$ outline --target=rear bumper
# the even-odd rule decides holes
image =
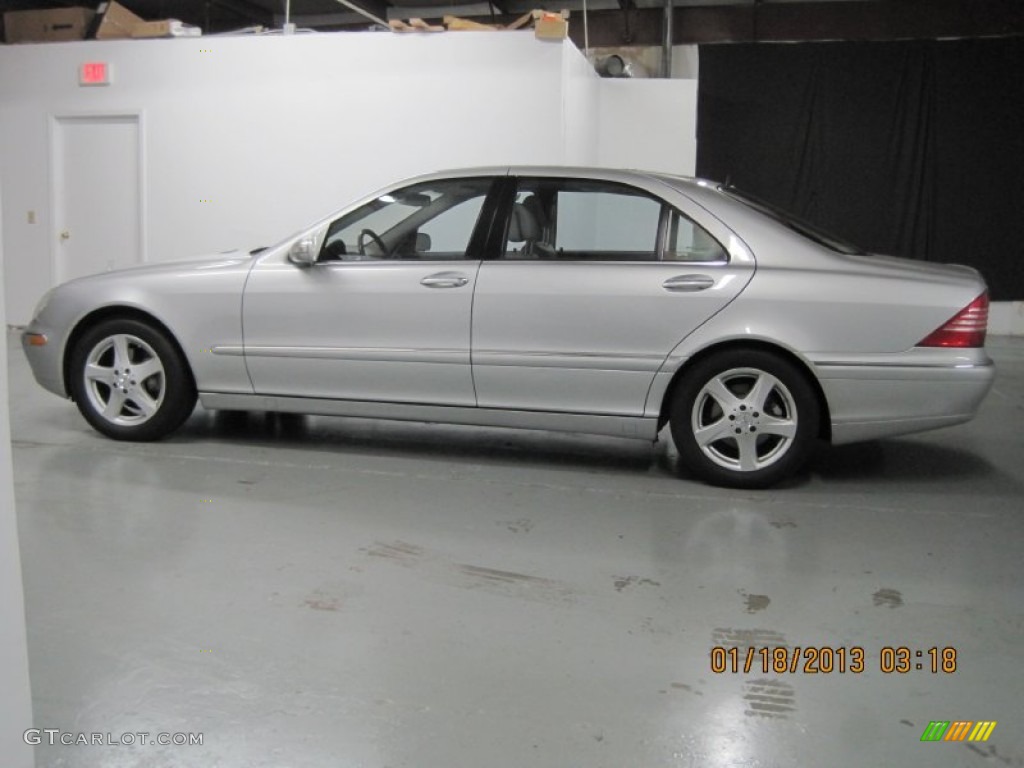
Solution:
[[[932,365],[904,366],[882,365],[835,365],[819,364],[816,368],[831,413],[832,443],[840,444],[918,432],[963,423],[973,418],[995,379],[995,368],[989,359],[983,361],[948,366]]]

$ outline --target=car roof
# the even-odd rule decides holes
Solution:
[[[677,187],[689,187],[693,186],[718,188],[719,184],[707,180],[679,175],[644,170],[581,166],[541,165],[511,165],[507,166],[490,166],[468,167],[438,171],[416,177],[410,181],[428,180],[444,178],[504,175],[591,178],[626,182],[642,180],[647,181],[658,181]]]

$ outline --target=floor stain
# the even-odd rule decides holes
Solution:
[[[872,596],[875,607],[885,606],[891,609],[900,607],[904,605],[901,593],[897,590],[885,588],[877,590]]]
[[[535,525],[530,519],[524,518],[512,521],[498,521],[498,525],[503,525],[510,531],[514,533],[529,533]]]
[[[618,592],[622,592],[625,588],[637,585],[642,585],[660,587],[661,583],[652,579],[646,578],[641,578],[634,576],[615,576],[613,583],[614,587]]]
[[[368,555],[376,557],[388,558],[400,562],[411,564],[416,561],[422,556],[424,551],[422,547],[404,542],[396,539],[394,542],[388,543],[378,541],[365,550]]]
[[[388,542],[375,541],[371,546],[359,548],[369,557],[379,558],[378,562],[389,562],[406,568],[415,569],[416,578],[466,589],[482,590],[506,597],[561,604],[576,602],[577,591],[569,584],[525,573],[493,568],[474,564],[452,562],[441,553],[430,551],[423,547],[399,540]]]
[[[323,593],[319,590],[315,590],[311,596],[305,599],[303,605],[311,609],[311,610],[336,612],[340,610],[342,602],[340,598]]]
[[[743,714],[750,716],[780,719],[787,719],[791,713],[796,711],[795,692],[792,686],[779,680],[762,679],[745,682],[743,687],[745,692],[743,698],[748,707]]]
[[[767,608],[771,601],[767,595],[748,594],[739,589],[739,594],[744,597],[747,613],[755,613],[763,610]]]
[[[465,564],[459,564],[455,567],[465,575],[486,580],[508,583],[527,583],[552,584],[550,580],[525,574]]]
[[[797,523],[790,521],[772,521],[768,524],[777,529],[790,528],[797,528]]]
[[[712,646],[737,647],[743,655],[747,649],[752,647],[758,650],[763,647],[788,647],[785,636],[777,631],[766,629],[749,629],[715,628],[712,632]]]
[[[694,695],[703,696],[703,692],[702,692],[687,684],[676,682],[671,682],[670,687],[674,689],[684,690]]]
[[[901,719],[899,722],[909,727],[914,727],[914,724],[910,721],[905,719]]]
[[[1001,755],[997,751],[996,745],[992,744],[986,744],[984,749],[974,744],[968,743],[964,745],[974,752],[986,758],[993,758],[1004,765],[1018,767],[1024,766],[1024,759],[1017,757],[1017,758]]]
[[[645,632],[655,635],[659,635],[670,636],[672,633],[671,629],[667,626],[663,624],[659,624],[654,617],[644,617],[641,622],[641,629]]]

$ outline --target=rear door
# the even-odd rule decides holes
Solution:
[[[647,188],[590,178],[519,177],[514,196],[509,196],[505,242],[499,259],[484,261],[478,274],[473,311],[472,358],[478,405],[484,407],[641,416],[651,381],[671,350],[685,337],[739,294],[754,272],[753,261],[734,259],[723,245],[731,236],[723,224],[680,195],[671,204],[659,195],[657,181]]]

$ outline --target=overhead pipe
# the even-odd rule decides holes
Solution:
[[[671,78],[672,60],[673,26],[673,0],[664,0],[664,5],[662,25],[662,41],[661,74],[663,78]]]
[[[378,25],[389,31],[393,31],[387,22],[375,15],[367,11],[349,0],[335,0],[340,4],[361,15]]]

